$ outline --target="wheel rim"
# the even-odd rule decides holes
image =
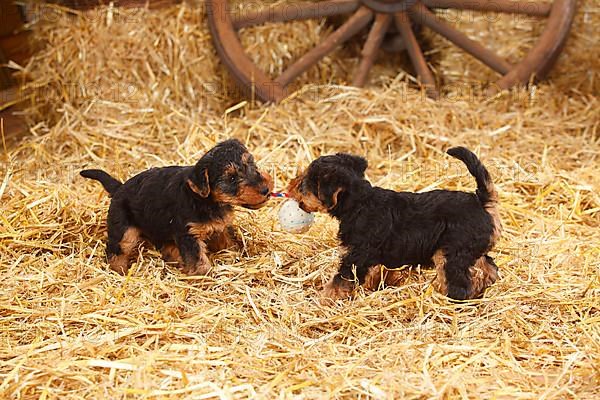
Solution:
[[[499,79],[491,84],[487,94],[493,94],[519,84],[527,84],[532,78],[541,79],[545,77],[563,48],[575,14],[576,0],[556,0],[552,3],[523,1],[497,0],[486,2],[474,2],[470,0],[326,0],[318,2],[298,3],[272,6],[233,17],[229,13],[228,0],[207,0],[208,22],[218,55],[240,85],[247,93],[264,101],[279,102],[287,96],[287,88],[294,80],[332,51],[371,24],[352,83],[359,87],[364,86],[386,33],[393,24],[401,36],[420,83],[430,97],[437,98],[439,94],[435,79],[413,30],[412,23],[422,25],[451,42],[499,74]],[[237,32],[241,28],[258,25],[268,22],[284,22],[329,17],[338,15],[350,15],[347,20],[322,41],[295,61],[275,79],[271,79],[253,63],[241,44]],[[536,43],[519,63],[511,64],[491,50],[435,16],[431,9],[453,9],[529,15],[547,19],[546,26]]]

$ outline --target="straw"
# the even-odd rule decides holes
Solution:
[[[289,398],[521,398],[596,398],[600,393],[600,210],[599,139],[598,12],[594,0],[580,2],[570,39],[548,81],[488,99],[475,88],[493,75],[468,56],[427,32],[433,69],[445,78],[441,101],[429,100],[416,90],[408,74],[398,69],[400,55],[378,64],[366,90],[346,86],[357,61],[359,42],[336,52],[296,83],[300,91],[279,105],[263,105],[239,96],[214,51],[202,8],[194,1],[159,10],[102,8],[73,15],[52,5],[39,11],[43,17],[34,28],[39,51],[23,71],[30,133],[17,144],[10,144],[0,170],[0,392],[4,398],[166,398],[170,399]],[[389,189],[417,191],[444,189],[473,191],[476,185],[464,166],[443,153],[450,145],[464,145],[474,150],[488,167],[499,191],[505,234],[492,254],[502,275],[481,300],[456,305],[431,289],[434,271],[407,267],[400,287],[371,292],[360,290],[355,298],[329,306],[318,303],[319,291],[335,271],[341,250],[336,239],[337,222],[321,214],[306,235],[284,233],[277,223],[278,199],[258,211],[239,209],[234,220],[241,247],[210,255],[215,268],[208,277],[188,277],[162,261],[157,251],[142,244],[128,277],[109,272],[104,256],[108,197],[97,183],[81,179],[77,172],[86,167],[102,168],[122,180],[150,167],[191,164],[217,142],[231,136],[245,142],[262,168],[272,173],[279,191],[316,156],[340,151],[353,152],[369,159],[368,177],[372,183]],[[276,73],[332,29],[323,22],[306,21],[289,25],[273,24],[246,30],[241,34],[262,67]],[[514,62],[540,30],[535,20],[490,19],[473,13],[474,24],[458,23],[468,34],[483,38]]]

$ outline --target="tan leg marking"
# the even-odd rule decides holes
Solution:
[[[485,209],[491,217],[493,225],[493,229],[490,246],[490,249],[497,243],[501,236],[503,230],[498,207],[498,194],[491,180],[487,184],[487,189],[490,195],[490,202],[484,206]]]
[[[310,212],[321,212],[326,213],[327,209],[314,193],[307,192],[303,193],[300,189],[302,182],[305,178],[307,172],[303,172],[289,182],[287,189],[288,195],[302,205],[305,211]]]
[[[123,254],[112,256],[109,260],[110,269],[122,275],[128,274],[131,255],[141,240],[141,231],[135,227],[130,227],[125,231],[119,245]]]
[[[206,253],[207,247],[206,242],[214,235],[220,235],[225,230],[232,220],[232,215],[228,213],[225,217],[204,223],[190,223],[187,225],[189,234],[195,237],[196,240],[199,247],[198,258],[198,262],[194,266],[184,265],[182,267],[182,271],[189,275],[205,275],[210,271],[211,267],[210,261]]]
[[[447,286],[447,282],[445,272],[446,258],[442,250],[438,250],[433,254],[432,260],[435,266],[436,272],[436,277],[433,282],[433,286],[440,294],[447,295],[448,291]]]
[[[219,233],[215,233],[211,236],[207,242],[207,246],[210,251],[215,252],[229,248],[233,247],[236,243],[231,237],[229,230],[229,226]]]
[[[206,244],[202,241],[198,240],[199,251],[198,255],[199,261],[194,265],[186,265],[182,262],[181,267],[182,272],[188,275],[206,275],[210,270],[212,266],[208,257],[206,253]]]
[[[369,270],[365,278],[365,282],[364,287],[370,290],[377,290],[381,288],[382,281],[385,286],[400,286],[402,281],[404,277],[403,270],[391,270],[380,266],[376,266],[369,269]]]
[[[192,236],[196,237],[196,239],[204,241],[208,240],[212,235],[223,232],[226,228],[231,222],[232,218],[232,214],[227,214],[224,218],[220,218],[213,221],[202,223],[190,223],[187,225],[188,231]]]
[[[184,265],[178,248],[174,243],[170,243],[165,245],[160,249],[162,257],[165,262],[176,262],[180,265]]]
[[[341,299],[349,298],[352,294],[357,285],[354,281],[343,280],[342,278],[337,284],[334,276],[323,288],[321,292],[322,301],[326,304],[334,300]]]
[[[476,261],[475,265],[469,268],[471,284],[471,287],[469,297],[470,299],[481,297],[487,288],[493,284],[498,279],[498,272],[496,267],[488,262],[484,255]]]

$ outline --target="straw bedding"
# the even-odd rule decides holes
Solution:
[[[568,46],[548,81],[529,90],[517,90],[493,99],[482,98],[476,80],[492,77],[489,72],[446,42],[425,32],[434,69],[443,77],[445,96],[438,102],[425,99],[389,59],[377,67],[370,88],[360,90],[344,86],[357,62],[351,47],[337,51],[303,77],[300,83],[313,83],[279,106],[242,102],[214,53],[200,4],[191,2],[161,10],[117,10],[109,7],[73,16],[57,8],[39,8],[40,23],[35,28],[40,53],[20,72],[27,81],[27,113],[32,132],[20,142],[5,144],[0,181],[0,391],[5,398],[374,398],[594,398],[600,394],[600,269],[599,74],[597,63],[600,16],[593,0],[581,1]],[[150,166],[193,163],[208,147],[229,136],[245,141],[262,165],[273,173],[278,189],[317,155],[339,151],[355,152],[369,158],[368,178],[377,185],[400,190],[475,189],[466,169],[442,153],[450,145],[465,145],[477,151],[492,173],[500,193],[505,235],[493,254],[502,276],[481,301],[454,305],[431,289],[432,271],[406,270],[403,286],[364,294],[330,307],[318,304],[318,291],[337,267],[336,222],[321,214],[309,232],[300,236],[282,232],[276,222],[278,199],[260,211],[238,211],[236,219],[245,248],[213,255],[214,271],[210,277],[187,277],[162,262],[156,251],[142,247],[129,277],[109,273],[104,258],[105,220],[109,199],[99,186],[76,175],[84,167],[100,167],[123,179]],[[243,37],[262,67],[275,73],[332,29],[322,22],[309,21],[244,30]],[[508,58],[518,57],[539,29],[533,19],[493,20],[474,14],[471,23],[458,23],[472,36],[485,37]]]

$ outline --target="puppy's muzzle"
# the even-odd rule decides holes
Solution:
[[[241,205],[245,208],[254,209],[258,209],[264,206],[270,199],[273,188],[273,182],[271,176],[265,172],[261,172],[261,177],[260,182],[257,186],[256,191],[259,197],[261,197],[259,201],[255,203],[247,203]]]

